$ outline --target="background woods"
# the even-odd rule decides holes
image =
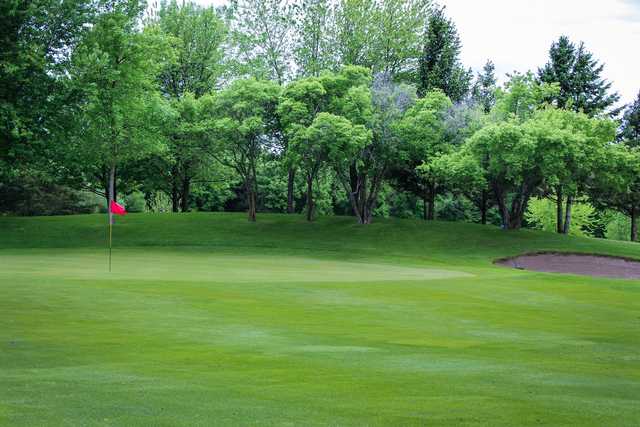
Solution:
[[[562,36],[550,46],[548,62],[534,72],[514,73],[500,80],[491,61],[476,75],[461,62],[459,31],[444,7],[425,0],[234,0],[219,9],[170,0],[154,7],[132,0],[80,0],[66,1],[3,2],[0,87],[0,211],[9,214],[38,215],[96,211],[108,196],[125,202],[131,211],[246,210],[252,222],[263,212],[303,213],[310,222],[319,215],[353,215],[356,222],[369,225],[378,215],[491,223],[507,229],[534,227],[562,233],[621,238],[619,230],[625,228],[626,239],[637,240],[637,219],[640,208],[640,99],[624,107],[603,76],[604,66],[583,43]]]

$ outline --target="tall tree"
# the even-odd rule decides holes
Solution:
[[[331,1],[327,0],[301,0],[295,18],[297,23],[295,29],[297,35],[295,40],[294,55],[299,76],[319,76],[322,71],[334,69],[337,61],[334,49],[334,35],[335,17]]]
[[[447,142],[445,123],[445,115],[452,106],[451,101],[443,92],[437,90],[428,93],[413,106],[408,109],[397,125],[399,135],[402,141],[403,151],[402,157],[405,161],[406,180],[413,185],[408,185],[423,201],[423,217],[426,221],[435,219],[435,200],[441,186],[432,168],[432,164],[437,157],[448,152],[451,147]]]
[[[91,167],[97,166],[106,172],[107,178],[105,182],[109,203],[115,199],[115,187],[116,169],[125,162],[138,159],[161,149],[162,138],[161,127],[171,113],[157,91],[157,75],[164,61],[171,52],[170,47],[155,29],[150,28],[142,32],[138,30],[137,20],[142,10],[134,4],[116,4],[100,16],[74,53],[72,60],[71,76],[78,89],[83,92],[85,101],[77,118],[76,134],[73,139],[76,161]]]
[[[213,143],[209,153],[219,162],[233,169],[242,178],[247,205],[249,221],[256,221],[257,199],[258,192],[257,173],[258,163],[263,157],[277,142],[275,134],[278,130],[277,115],[277,108],[281,90],[279,85],[273,82],[256,80],[251,78],[234,82],[216,95],[208,106],[203,107],[205,114],[212,120],[207,132]]]
[[[446,16],[444,6],[433,11],[428,20],[425,34],[422,54],[419,60],[418,86],[418,94],[423,97],[427,92],[437,89],[442,90],[454,103],[460,101],[467,95],[472,77],[472,71],[464,69],[459,58],[462,45],[454,22]]]
[[[628,106],[623,116],[618,138],[630,147],[640,147],[640,91],[634,103]]]
[[[242,76],[252,76],[259,79],[271,79],[282,85],[291,77],[292,67],[292,39],[294,35],[294,18],[295,8],[292,0],[233,0],[231,4],[232,49],[231,53],[235,62],[235,74]]]
[[[370,90],[369,82],[353,88],[346,98],[343,113],[352,123],[367,126],[371,131],[371,135],[362,146],[348,168],[342,167],[336,170],[338,178],[349,196],[353,211],[361,225],[371,223],[383,184],[394,164],[400,158],[402,146],[396,127],[397,122],[405,111],[413,104],[415,97],[415,90],[407,85],[395,83],[389,74],[379,73],[374,79]],[[360,67],[347,67],[354,75],[369,76],[368,72]]]
[[[472,89],[472,97],[473,101],[480,105],[485,113],[488,114],[495,104],[496,100],[497,80],[495,74],[495,64],[489,59],[484,66],[482,71],[478,73],[476,80]]]
[[[176,0],[162,5],[159,11],[157,23],[161,32],[172,38],[175,51],[175,60],[167,63],[160,75],[161,88],[164,93],[175,98],[179,98],[188,92],[199,97],[213,90],[216,86],[223,72],[224,45],[226,41],[227,30],[223,21],[218,15],[214,8],[204,8],[191,2],[183,2],[180,6]]]
[[[426,0],[343,0],[339,3],[336,13],[337,40],[336,44],[342,65],[360,65],[371,69],[374,74],[381,72],[390,74],[393,78],[414,79],[417,72],[417,64],[420,57],[424,26],[428,16],[430,1]]]
[[[640,147],[629,147],[624,144],[610,144],[605,147],[605,153],[598,157],[597,171],[590,187],[591,198],[599,207],[613,209],[629,217],[631,221],[630,234],[630,241],[638,242],[638,217],[640,213]]]
[[[0,1],[0,90],[0,180],[7,179],[28,163],[49,158],[48,152],[54,145],[52,139],[67,123],[64,116],[78,101],[64,84],[70,56],[97,13],[95,2],[88,0],[73,0],[61,2],[56,0],[36,0],[32,1]]]
[[[611,93],[612,84],[601,76],[605,65],[598,62],[581,42],[577,47],[567,36],[561,36],[558,41],[554,42],[549,51],[549,60],[547,64],[538,70],[538,78],[541,82],[558,84],[559,92],[546,100],[554,103],[559,108],[567,108],[577,112],[582,112],[591,117],[605,112],[621,99],[617,93]],[[569,212],[573,201],[572,197],[563,193],[563,189],[559,188],[555,198],[558,213],[557,230],[560,234],[565,231],[562,222],[562,211]],[[614,109],[611,114],[616,115],[619,110]]]
[[[612,84],[602,77],[604,66],[588,51],[583,42],[576,46],[567,36],[561,36],[557,41],[553,43],[549,51],[549,60],[547,64],[538,70],[538,77],[540,81],[547,83],[558,83],[560,89],[558,93],[550,99],[560,108],[569,108],[575,111],[581,111],[590,116],[605,112],[617,103],[621,97],[616,93],[611,91]]]

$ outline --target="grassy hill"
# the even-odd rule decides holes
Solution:
[[[367,227],[357,225],[352,218],[323,218],[310,225],[298,216],[260,215],[257,224],[248,223],[242,214],[200,214],[132,215],[118,219],[114,232],[113,273],[107,273],[106,218],[102,215],[36,218],[0,218],[0,424],[11,425],[284,425],[636,425],[640,416],[640,282],[518,271],[492,265],[496,258],[543,250],[598,253],[640,258],[640,244],[574,238],[527,230],[512,232],[469,224],[383,219]]]

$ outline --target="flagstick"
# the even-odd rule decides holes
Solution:
[[[108,202],[109,236],[109,272],[111,272],[112,256],[112,237],[113,215],[112,208],[111,206],[114,199],[115,194],[115,164],[112,164],[109,176]]]
[[[112,215],[110,207],[109,208],[109,272],[111,272],[112,256]]]

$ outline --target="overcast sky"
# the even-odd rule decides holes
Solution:
[[[535,70],[547,61],[548,50],[552,42],[562,35],[567,35],[574,41],[584,41],[591,52],[605,64],[604,76],[614,83],[614,87],[622,96],[622,102],[629,103],[634,99],[640,90],[640,0],[441,0],[440,3],[446,5],[448,13],[456,22],[463,44],[462,59],[465,64],[477,70],[483,66],[487,59],[493,60],[500,75],[516,70],[520,71]],[[196,0],[202,4],[223,4],[226,0]]]

